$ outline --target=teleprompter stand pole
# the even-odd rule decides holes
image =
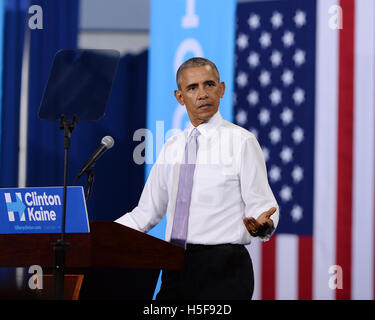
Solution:
[[[66,248],[70,245],[65,240],[65,228],[66,214],[67,192],[68,168],[68,153],[70,145],[70,140],[71,134],[75,127],[77,122],[77,118],[74,114],[73,123],[66,119],[64,115],[61,115],[60,128],[64,130],[64,178],[63,201],[62,226],[61,234],[61,238],[56,241],[53,245],[54,261],[54,269],[53,273],[54,277],[54,289],[55,299],[62,300],[64,299],[64,282],[65,266],[65,262]]]

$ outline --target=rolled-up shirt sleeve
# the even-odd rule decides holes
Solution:
[[[245,204],[245,217],[253,217],[257,219],[259,215],[273,207],[277,208],[276,211],[271,217],[274,227],[270,232],[260,239],[263,241],[269,240],[278,225],[279,217],[279,208],[268,182],[266,166],[262,150],[258,142],[254,136],[248,136],[242,143],[241,153],[239,166],[240,170],[241,196]]]
[[[155,226],[163,217],[166,211],[168,200],[168,195],[165,170],[166,163],[159,161],[162,156],[163,151],[162,149],[158,160],[152,168],[143,190],[138,205],[132,211],[125,214],[116,220],[114,222],[124,225],[142,232],[147,232]]]

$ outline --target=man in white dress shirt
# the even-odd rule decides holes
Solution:
[[[269,239],[278,224],[279,214],[278,206],[268,183],[267,173],[262,151],[254,135],[248,131],[223,119],[218,110],[221,99],[225,91],[225,85],[220,79],[219,73],[214,63],[204,58],[192,58],[183,63],[178,70],[176,78],[178,88],[175,92],[175,97],[181,105],[185,105],[191,124],[187,129],[171,138],[165,143],[144,187],[138,206],[132,211],[119,218],[116,222],[146,233],[153,227],[167,214],[166,240],[185,247],[184,270],[174,271],[163,270],[161,288],[157,296],[157,300],[174,299],[251,299],[254,285],[252,263],[248,252],[244,245],[249,244],[252,236],[257,237],[264,241]],[[181,182],[182,170],[188,143],[192,139],[192,135],[196,136],[196,147],[191,174],[191,183]],[[174,241],[172,234],[178,234],[182,227],[174,220],[179,219],[183,210],[179,205],[181,188],[187,188],[188,207],[182,219],[186,221],[185,235],[182,243]],[[186,178],[188,173],[182,174]]]

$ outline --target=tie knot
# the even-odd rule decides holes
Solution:
[[[192,137],[195,137],[200,135],[200,133],[198,129],[196,128],[194,128],[191,134]]]

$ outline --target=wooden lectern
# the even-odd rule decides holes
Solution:
[[[66,234],[66,241],[71,243],[66,252],[65,298],[71,299],[141,299],[152,299],[160,269],[166,269],[175,270],[183,268],[184,254],[183,248],[113,222],[90,222],[90,234]],[[26,272],[24,284],[16,288],[0,283],[0,299],[7,298],[53,299],[53,284],[52,277],[47,273],[52,273],[53,261],[52,243],[59,239],[59,234],[14,234],[8,235],[0,234],[0,267],[19,267],[28,268],[33,265],[40,265],[43,269],[43,289],[30,290],[28,283],[33,275]]]

